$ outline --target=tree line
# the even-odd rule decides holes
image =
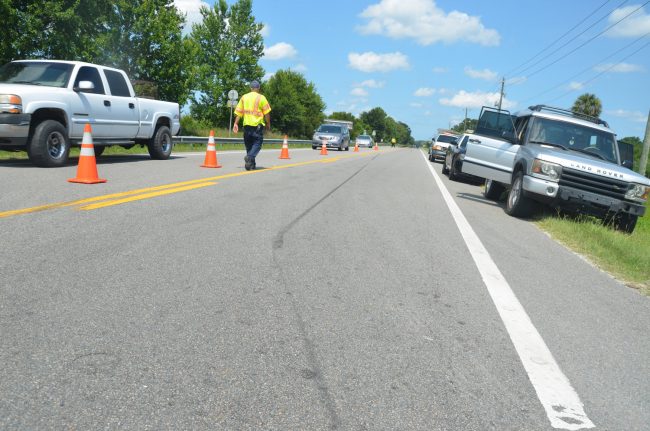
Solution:
[[[202,21],[184,33],[185,17],[175,6],[173,0],[21,0],[0,0],[0,15],[5,23],[0,41],[0,64],[17,59],[58,59],[84,61],[123,69],[132,80],[137,94],[151,96],[189,106],[190,117],[203,124],[224,125],[229,123],[228,91],[234,89],[241,95],[249,91],[248,83],[253,80],[261,81],[266,71],[259,65],[264,49],[262,26],[252,14],[252,0],[238,0],[230,5],[224,0],[215,0],[213,7],[201,7]],[[262,90],[269,100],[273,109],[273,128],[295,137],[309,138],[325,117],[325,104],[313,85],[301,73],[281,69],[262,85]],[[394,120],[379,107],[363,113],[357,118],[349,113],[335,113],[334,118],[346,117],[355,122],[353,137],[365,130],[375,130],[376,137],[385,141],[394,137],[402,144],[412,144],[411,131],[406,124]]]

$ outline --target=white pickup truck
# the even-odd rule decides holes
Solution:
[[[634,230],[638,217],[643,216],[650,189],[650,179],[630,170],[632,163],[631,156],[622,157],[621,148],[614,133],[603,120],[578,114],[562,109],[538,105],[512,115],[507,111],[501,111],[487,107],[483,107],[475,132],[469,136],[462,168],[462,172],[485,178],[484,196],[489,199],[498,199],[504,190],[508,190],[505,207],[505,211],[511,216],[522,217],[530,215],[535,209],[533,204],[537,202],[568,211],[597,216],[618,230],[630,233]]]
[[[8,63],[0,67],[0,150],[26,150],[31,161],[38,166],[53,167],[66,165],[71,145],[80,145],[85,124],[91,123],[96,155],[101,155],[106,145],[120,145],[128,148],[137,144],[146,145],[152,159],[168,159],[173,148],[172,135],[178,134],[180,127],[180,111],[177,103],[135,97],[133,87],[124,71],[108,67],[75,61],[35,60],[20,60]]]

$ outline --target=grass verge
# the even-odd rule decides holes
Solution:
[[[596,265],[631,287],[635,288],[645,295],[650,296],[650,211],[646,211],[646,216],[639,218],[634,232],[630,235],[618,232],[601,224],[598,220],[587,217],[574,219],[551,216],[545,217],[537,222],[540,228],[547,232],[556,240],[580,254],[584,256]]]

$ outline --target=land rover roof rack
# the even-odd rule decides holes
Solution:
[[[565,109],[550,106],[546,105],[536,105],[528,107],[530,110],[539,112],[543,110],[549,112],[581,119],[592,122],[592,123],[602,125],[606,127],[610,127],[607,122],[597,117],[591,116],[584,114]]]

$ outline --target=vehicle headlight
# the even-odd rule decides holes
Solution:
[[[643,201],[644,202],[646,201],[650,192],[650,187],[644,185],[638,184],[632,184],[629,190],[626,192],[625,197],[626,199]]]
[[[16,95],[6,94],[0,94],[0,113],[9,113],[18,114],[22,113],[22,98]]]
[[[553,181],[558,181],[560,178],[562,173],[562,169],[561,165],[555,163],[551,163],[540,159],[534,159],[532,167],[532,172],[536,174],[542,175],[547,177]]]

